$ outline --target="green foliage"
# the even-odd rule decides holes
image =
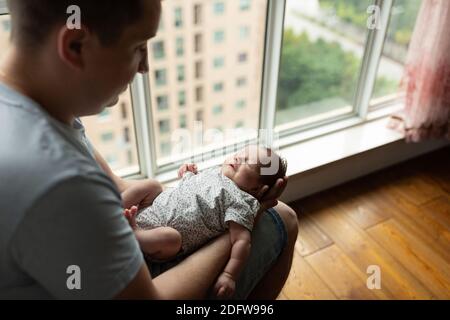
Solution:
[[[298,35],[291,30],[286,30],[284,40],[280,74],[278,100],[278,105],[280,109],[284,109],[310,103],[332,97],[338,96],[344,98],[350,102],[353,97],[354,90],[359,68],[359,61],[353,54],[343,51],[337,43],[328,43],[320,39],[316,42],[312,42],[305,33]]]
[[[407,45],[409,44],[416,19],[422,0],[395,0],[394,2],[391,20],[388,35],[390,39],[402,45]],[[366,28],[368,16],[367,9],[374,1],[362,0],[319,0],[322,7],[328,9],[333,10],[339,18],[348,23],[350,23],[362,28]]]
[[[277,103],[279,111],[331,98],[338,97],[352,104],[359,73],[360,61],[354,54],[344,51],[338,43],[328,43],[323,40],[311,41],[306,33],[296,34],[290,29],[285,31],[280,72],[278,99]],[[382,78],[377,83],[376,92],[377,96],[391,92],[396,89],[396,83]]]

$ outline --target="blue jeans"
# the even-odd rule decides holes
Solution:
[[[252,234],[252,246],[250,255],[245,267],[239,279],[236,284],[236,291],[233,298],[241,300],[246,299],[256,286],[277,260],[280,255],[287,244],[287,232],[284,224],[278,212],[274,209],[270,209],[263,213],[258,222],[254,227]],[[152,277],[156,277],[162,273],[173,267],[182,261],[181,259],[165,263],[153,263],[149,266]]]

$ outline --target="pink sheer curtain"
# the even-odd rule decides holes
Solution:
[[[421,8],[411,42],[407,59],[405,73],[402,85],[406,91],[406,100],[403,112],[392,117],[390,127],[405,133],[406,140],[410,142],[417,142],[432,138],[445,138],[450,139],[450,0],[423,0]]]

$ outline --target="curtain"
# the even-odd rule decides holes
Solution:
[[[445,138],[450,139],[450,0],[423,0],[412,38],[406,62],[405,73],[401,84],[406,93],[406,99],[404,109],[401,113],[394,115],[391,120],[389,126],[404,133],[408,142],[419,142],[426,139],[437,138]]]

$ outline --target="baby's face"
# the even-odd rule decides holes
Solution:
[[[222,173],[231,180],[242,190],[254,196],[256,196],[263,186],[260,181],[259,166],[258,155],[264,155],[265,150],[260,149],[256,146],[248,146],[225,161],[222,167]]]

